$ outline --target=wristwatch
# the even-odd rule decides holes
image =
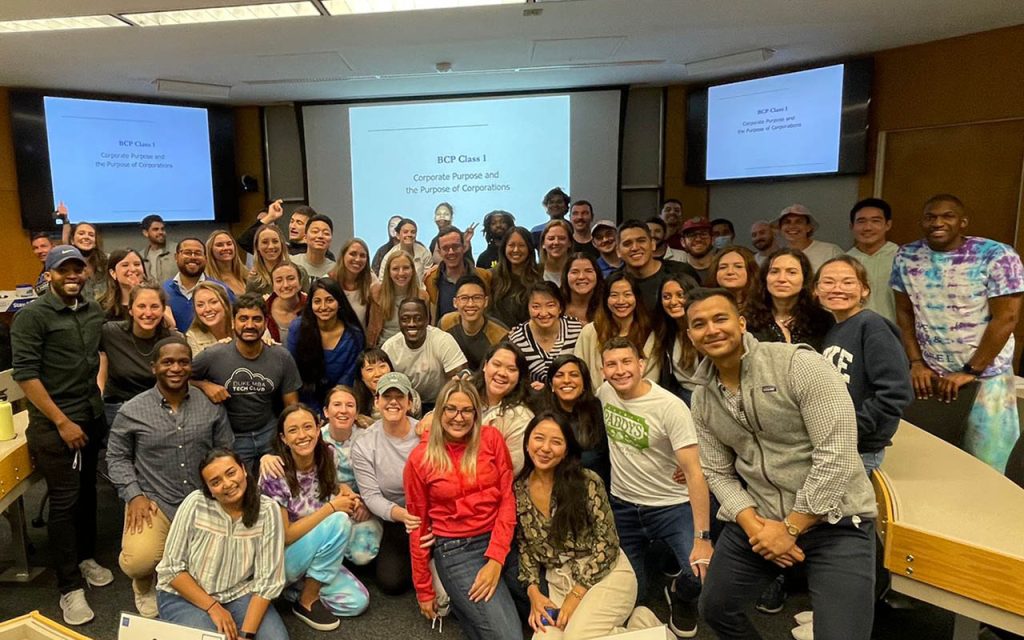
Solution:
[[[695,531],[694,538],[702,540],[711,540],[711,530],[698,530],[700,531]]]
[[[252,640],[256,638],[256,633],[252,632],[244,631],[240,631],[238,635],[240,639],[241,638],[247,640]]]
[[[971,363],[966,363],[962,369],[963,372],[978,378],[983,371],[975,369],[969,364]]]
[[[801,534],[801,530],[790,522],[787,517],[783,519],[783,523],[789,535],[793,536],[795,538]]]

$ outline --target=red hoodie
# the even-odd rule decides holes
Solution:
[[[427,445],[424,441],[411,452],[404,471],[404,485],[407,511],[422,518],[420,527],[409,535],[413,580],[419,600],[428,601],[435,597],[429,565],[431,549],[420,549],[420,537],[432,528],[434,535],[451,538],[468,538],[491,532],[491,538],[485,557],[503,564],[511,543],[516,522],[516,501],[512,490],[513,474],[511,459],[504,438],[496,428],[484,425],[481,431],[475,480],[466,479],[461,470],[461,463],[466,447],[465,443],[447,443],[446,449],[454,470],[444,474],[426,467],[424,462]]]

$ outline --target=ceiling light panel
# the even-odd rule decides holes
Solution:
[[[180,10],[126,14],[121,15],[139,26],[146,27],[257,20],[303,17],[320,15],[314,4],[306,1],[300,2],[286,2],[266,4],[244,5],[188,10]]]
[[[341,15],[375,13],[433,9],[459,8],[464,7],[515,4],[524,4],[526,0],[322,0],[322,3],[331,15]]]
[[[125,27],[129,25],[113,16],[107,15],[96,15],[94,16],[75,16],[56,18],[35,19],[0,21],[0,33],[51,31],[115,27]]]

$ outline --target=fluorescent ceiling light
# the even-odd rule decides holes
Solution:
[[[161,79],[157,79],[154,83],[158,93],[193,95],[211,98],[223,98],[225,99],[229,97],[231,87],[227,85],[221,85],[206,83],[201,83]]]
[[[416,10],[455,8],[477,6],[516,4],[525,4],[526,0],[322,0],[322,3],[331,15],[340,15],[374,13]]]
[[[767,47],[758,49],[690,62],[684,64],[687,74],[696,74],[761,64],[771,59],[776,51]]]
[[[313,16],[320,16],[319,12],[311,2],[283,2],[267,4],[242,5],[200,9],[163,11],[143,13],[129,13],[121,14],[124,18],[140,26],[145,27],[256,20]]]
[[[68,30],[114,27],[125,27],[129,25],[113,16],[107,15],[97,15],[93,16],[76,16],[52,18],[0,21],[0,33],[30,32]]]

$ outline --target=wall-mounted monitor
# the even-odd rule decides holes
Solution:
[[[73,219],[102,224],[136,224],[148,214],[160,214],[166,222],[231,221],[237,219],[237,196],[235,185],[233,116],[227,107],[142,102],[134,100],[75,96],[35,91],[11,93],[11,114],[23,225],[29,229],[48,229],[53,227],[53,212],[60,201],[65,203]]]
[[[861,60],[733,82],[715,84],[692,91],[688,96],[687,115],[687,182],[698,183],[864,173],[866,169],[866,146],[872,71],[871,59]]]

